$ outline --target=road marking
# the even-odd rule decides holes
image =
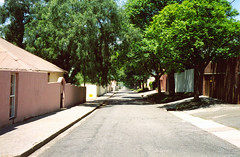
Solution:
[[[236,129],[217,123],[211,120],[205,120],[201,118],[192,116],[187,114],[183,112],[171,111],[168,112],[184,120],[185,121],[189,122],[194,125],[224,140],[240,148],[240,131]]]

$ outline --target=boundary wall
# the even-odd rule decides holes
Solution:
[[[185,71],[180,73],[176,73],[174,74],[175,84],[175,92],[193,92],[194,90],[194,69],[188,69],[190,70],[185,70]]]
[[[11,71],[0,71],[0,116],[0,127],[21,121],[40,115],[58,110],[62,107],[68,107],[82,103],[86,101],[86,87],[79,87],[73,86],[69,84],[65,84],[62,82],[48,82],[48,73],[35,72]],[[15,114],[14,118],[9,119],[10,111],[10,98],[11,76],[12,73],[16,74],[16,81],[15,104]],[[61,92],[62,85],[64,90],[63,92],[64,98],[61,98]],[[63,106],[60,105],[63,100]]]
[[[86,84],[86,99],[89,100],[94,99],[98,97],[103,95],[108,92],[112,90],[111,89],[108,85],[108,87],[104,87],[97,85],[90,84]]]

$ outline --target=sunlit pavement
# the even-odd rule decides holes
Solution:
[[[185,114],[182,116],[168,112],[159,105],[148,103],[142,97],[142,93],[135,93],[126,89],[122,89],[110,99],[96,112],[88,117],[85,121],[71,131],[67,133],[67,135],[57,141],[52,145],[44,150],[39,156],[100,156],[151,156],[202,156],[240,156],[240,149],[237,147],[209,132],[212,128],[207,131],[195,126],[187,121],[189,119],[195,119],[184,112],[175,112],[173,113]],[[211,122],[205,126],[221,127],[221,125]],[[200,124],[200,118],[195,122]],[[185,115],[186,120],[182,119]],[[200,125],[203,127],[206,123]]]

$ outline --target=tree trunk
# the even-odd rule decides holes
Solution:
[[[145,87],[144,86],[144,79],[142,82],[142,89],[143,91]]]
[[[157,76],[156,74],[155,79],[156,85],[158,89],[158,94],[161,94],[161,88],[160,77],[162,76],[157,73]]]
[[[172,71],[171,71],[168,76],[169,78],[169,94],[171,95],[175,95],[175,86],[174,73],[176,72]]]
[[[86,85],[86,77],[84,73],[84,88]]]
[[[140,80],[138,81],[139,83],[139,88],[142,88],[142,85]]]
[[[238,103],[239,99],[238,91],[240,87],[238,86],[239,84],[239,74],[238,73],[240,69],[239,70],[240,64],[240,58],[236,58],[236,62],[235,73],[235,78],[234,93],[234,103]]]
[[[200,94],[202,94],[203,79],[203,75],[205,67],[203,66],[199,66],[198,68],[194,68],[194,101],[200,101],[200,97],[199,99]]]

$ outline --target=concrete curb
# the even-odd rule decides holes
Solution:
[[[62,133],[80,121],[98,109],[103,106],[103,104],[107,101],[104,101],[92,110],[76,120],[64,127],[44,140],[35,145],[31,148],[23,153],[19,155],[16,156],[22,157],[26,157],[30,155],[37,150],[49,142]],[[113,93],[113,94],[109,96],[110,97],[106,99],[110,99],[114,95],[117,93]]]

